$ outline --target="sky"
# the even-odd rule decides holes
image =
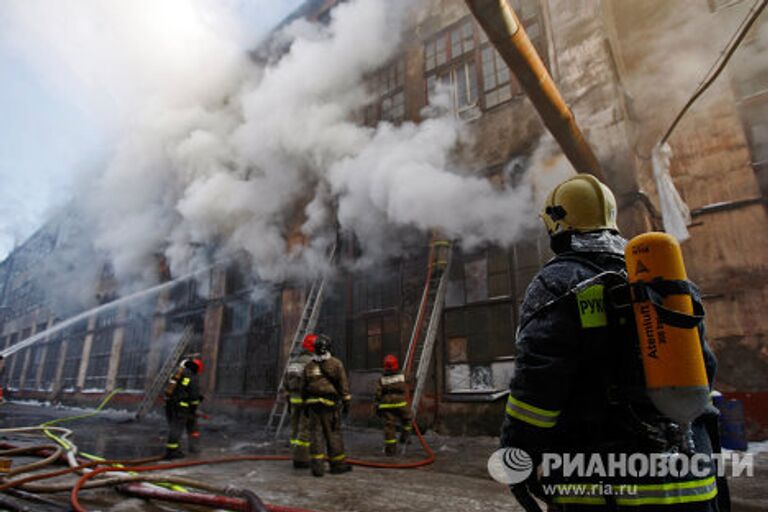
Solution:
[[[175,24],[167,37],[194,36],[195,23],[185,18],[198,15],[206,23],[209,16],[226,17],[217,27],[228,27],[226,34],[244,48],[252,46],[271,28],[301,4],[300,0],[141,0],[128,4],[115,0],[4,0],[0,5],[0,146],[0,260],[41,226],[55,208],[70,199],[74,178],[78,172],[109,154],[116,139],[117,118],[126,113],[120,109],[136,107],[136,101],[122,101],[121,95],[138,94],[127,85],[122,90],[111,81],[108,87],[101,88],[104,73],[112,73],[112,65],[126,69],[126,85],[132,72],[147,73],[140,82],[151,88],[154,81],[168,78],[152,69],[175,55],[170,40],[165,52],[142,60],[121,45],[134,45],[143,30],[163,31],[162,15]],[[102,48],[98,43],[99,38],[106,40]]]

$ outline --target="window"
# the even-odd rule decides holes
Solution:
[[[146,375],[147,355],[149,348],[151,333],[151,321],[139,315],[134,315],[126,324],[117,373],[116,386],[126,390],[144,390]]]
[[[372,126],[382,119],[394,123],[402,122],[405,118],[405,95],[404,90],[405,68],[404,60],[400,58],[379,71],[372,74],[368,79],[368,85],[371,92],[377,99],[374,104],[367,106],[364,112],[365,123]]]
[[[86,330],[85,322],[68,329],[65,334],[66,346],[66,350],[61,382],[62,389],[67,390],[74,390],[77,384],[77,380],[82,354]]]
[[[381,368],[383,356],[387,353],[400,354],[399,308],[401,301],[401,288],[400,283],[401,269],[400,262],[390,264],[380,276],[361,275],[356,277],[353,286],[352,309],[353,313],[352,328],[352,338],[349,350],[350,368],[355,369]]]
[[[483,77],[483,88],[486,110],[511,99],[515,95],[520,93],[520,89],[516,80],[512,75],[508,67],[501,57],[496,49],[489,45],[483,48],[481,53],[482,57]]]
[[[474,30],[474,24],[471,18],[467,18],[458,24],[443,32],[433,39],[425,43],[425,71],[429,72],[447,63],[449,60],[456,59],[470,52],[475,48]]]
[[[503,388],[507,383],[496,377],[493,369],[496,359],[514,354],[514,306],[510,300],[501,303],[490,305],[475,305],[470,307],[448,310],[444,313],[444,323],[446,363],[446,384],[449,392],[491,390]]]
[[[276,312],[277,306],[275,299],[271,299],[252,304],[247,301],[234,302],[227,305],[217,361],[216,386],[217,393],[224,396],[235,396],[274,393],[278,377],[276,370],[279,345],[279,329]]]
[[[382,119],[392,122],[402,121],[405,114],[405,99],[404,92],[400,91],[392,96],[382,100]]]
[[[55,375],[60,358],[60,352],[62,344],[62,338],[60,334],[48,343],[41,377],[40,388],[45,391],[49,391],[52,390]]]
[[[426,42],[424,47],[425,55],[425,66],[427,86],[427,97],[429,102],[433,103],[439,84],[449,88],[451,96],[453,109],[458,113],[466,110],[476,105],[478,98],[478,81],[476,63],[476,47],[474,22],[469,18],[437,35],[430,41]]]
[[[85,382],[85,389],[103,390],[106,386],[106,381],[108,369],[112,351],[114,328],[104,328],[94,332],[88,364]]]
[[[355,314],[359,314],[383,309],[396,308],[400,302],[400,292],[399,265],[391,265],[389,271],[384,273],[384,275],[375,277],[363,275],[356,277],[353,286],[353,309]]]
[[[240,333],[244,332],[249,328],[250,314],[250,303],[247,301],[237,301],[229,303],[225,306],[223,324],[223,332],[228,333]]]
[[[19,389],[25,364],[29,355],[29,349],[22,349],[13,355],[12,365],[8,382],[8,387],[12,389]]]
[[[33,390],[37,388],[37,381],[38,369],[41,368],[45,351],[45,346],[42,342],[37,342],[30,347],[30,358],[23,385],[23,389],[28,390]]]
[[[450,307],[512,296],[512,277],[510,267],[510,260],[511,256],[506,250],[496,247],[492,247],[485,250],[469,255],[460,254],[458,250],[455,251],[446,298],[446,305]]]
[[[350,365],[352,369],[360,369],[381,368],[384,355],[393,354],[401,359],[401,352],[398,315],[394,312],[388,313],[375,314],[355,319],[354,340]]]

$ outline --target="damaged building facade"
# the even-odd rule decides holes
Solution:
[[[600,161],[619,204],[619,223],[626,236],[662,227],[649,153],[752,5],[740,0],[618,2],[605,0],[510,0]],[[691,237],[683,246],[690,277],[702,287],[707,315],[708,339],[720,361],[717,389],[744,401],[751,435],[768,433],[768,317],[762,310],[768,299],[768,209],[768,17],[763,14],[722,76],[685,117],[670,139],[672,178],[692,212]],[[256,294],[247,275],[235,266],[217,267],[168,287],[141,307],[134,304],[95,315],[9,357],[4,384],[16,397],[94,405],[105,392],[121,387],[116,404],[136,404],[184,325],[195,326],[194,348],[207,363],[202,379],[206,409],[262,417],[271,406],[309,285],[282,282]],[[470,14],[462,0],[430,0],[414,21],[399,55],[368,80],[376,100],[360,114],[360,124],[418,122],[437,83],[450,89],[455,113],[466,122],[473,137],[466,167],[499,185],[515,185],[546,130],[515,79]],[[511,247],[485,247],[466,254],[455,248],[445,305],[420,421],[447,432],[497,432],[513,361],[519,303],[532,276],[551,256],[543,229],[535,228]],[[334,351],[350,370],[354,417],[365,422],[384,354],[405,356],[427,271],[427,235],[420,249],[368,272],[340,272],[334,277],[321,313],[319,329],[334,338]],[[50,223],[0,263],[0,349],[9,347],[59,321],[47,302],[45,281],[36,278],[36,269],[63,244],[61,226]],[[337,1],[309,1],[294,15],[325,23]],[[103,303],[113,298],[107,265],[94,292]],[[354,239],[340,236],[340,261],[355,259]],[[698,43],[696,31],[712,31],[711,47]],[[691,63],[692,50],[704,60]],[[562,157],[551,157],[551,166],[562,162]],[[290,243],[303,243],[299,234]]]

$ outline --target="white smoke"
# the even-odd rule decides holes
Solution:
[[[66,66],[78,70],[78,52],[97,43],[102,44],[82,73],[105,77],[102,68],[116,71],[106,97],[125,108],[113,108],[120,125],[113,155],[104,167],[88,177],[76,200],[95,223],[93,244],[108,255],[120,280],[146,279],[158,253],[165,254],[175,275],[187,273],[213,260],[247,255],[255,274],[266,280],[278,280],[324,269],[324,241],[338,226],[357,235],[366,261],[374,261],[398,251],[405,232],[438,230],[470,247],[487,242],[509,245],[532,223],[537,185],[531,172],[515,187],[496,186],[484,178],[471,175],[457,157],[457,147],[469,140],[466,125],[449,113],[398,126],[383,122],[374,128],[360,126],[353,119],[372,98],[366,87],[365,76],[387,64],[398,54],[402,35],[418,3],[405,0],[352,0],[335,7],[328,27],[301,21],[289,25],[275,39],[288,50],[260,66],[248,60],[242,37],[230,37],[233,25],[211,1],[169,0],[150,4],[90,0],[79,10],[87,29],[62,51]],[[41,13],[20,7],[28,27],[42,28],[29,18]],[[310,240],[308,246],[288,243],[298,233]],[[58,14],[66,18],[65,6]]]

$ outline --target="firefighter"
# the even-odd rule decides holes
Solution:
[[[412,421],[411,412],[406,399],[406,380],[404,374],[399,371],[398,358],[390,353],[384,359],[384,370],[383,375],[376,383],[374,406],[376,414],[384,421],[384,450],[386,455],[391,456],[395,455],[397,450],[397,425],[400,424],[401,428],[400,442],[405,444],[412,429]]]
[[[341,430],[341,415],[347,416],[351,399],[346,372],[341,361],[331,355],[331,340],[327,336],[318,335],[314,347],[313,359],[306,364],[304,372],[304,386],[302,395],[304,402],[305,413],[309,419],[311,467],[312,475],[319,477],[324,475],[326,452],[330,463],[330,472],[335,474],[351,471],[351,466],[347,463]]]
[[[302,343],[302,350],[290,363],[287,367],[285,388],[290,406],[291,435],[290,440],[294,468],[309,468],[309,456],[310,440],[307,416],[304,413],[302,393],[304,377],[304,370],[307,363],[312,360],[312,356],[317,335],[311,333],[306,335]]]
[[[634,454],[681,453],[711,455],[713,446],[705,431],[713,416],[705,413],[689,426],[676,424],[656,411],[646,395],[636,339],[637,334],[631,307],[613,307],[612,298],[605,290],[618,290],[626,280],[624,253],[626,240],[621,237],[616,223],[616,202],[610,190],[592,175],[579,174],[559,184],[548,196],[542,215],[555,257],[540,270],[527,288],[521,307],[517,339],[517,357],[500,438],[502,447],[523,449],[532,459],[534,467],[542,460],[542,454],[584,454],[586,461],[594,454]],[[718,491],[712,464],[707,463],[705,479],[687,472],[675,477],[619,477],[615,480],[584,476],[567,479],[556,469],[548,478],[540,480],[535,469],[526,481],[512,487],[513,492],[522,502],[530,499],[530,492],[547,501],[551,510],[567,512],[576,510],[691,511],[718,511],[715,495]],[[545,487],[541,484],[599,483],[600,490],[607,484],[637,485],[635,495],[568,494],[570,487]],[[698,327],[710,387],[717,363],[704,340],[702,324]],[[591,295],[583,302],[597,307],[579,307],[582,294]]]
[[[169,428],[165,457],[167,459],[173,459],[185,457],[180,444],[182,434],[185,428],[188,436],[188,444],[190,453],[198,453],[200,433],[197,428],[197,408],[203,398],[199,390],[198,376],[203,370],[203,363],[199,358],[184,359],[179,366],[178,370],[170,380],[165,390],[166,402],[166,416]]]

